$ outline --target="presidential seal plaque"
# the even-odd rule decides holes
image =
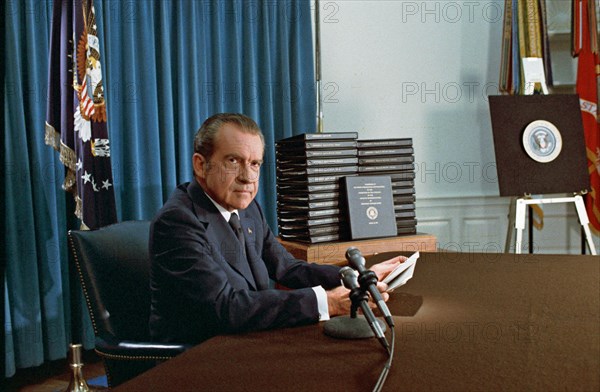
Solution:
[[[525,150],[529,157],[538,162],[543,163],[547,163],[556,159],[559,155],[562,149],[562,137],[557,127],[549,121],[543,120],[536,120],[527,125],[523,133],[522,142]]]
[[[489,103],[492,126],[498,185],[501,196],[545,195],[562,193],[581,192],[589,188],[589,175],[587,171],[587,162],[579,97],[575,94],[553,94],[551,95],[489,96]],[[488,178],[495,179],[491,170]]]
[[[397,229],[392,192],[392,185],[390,176],[349,176],[342,179],[342,187],[346,196],[346,203],[351,240],[397,236]]]

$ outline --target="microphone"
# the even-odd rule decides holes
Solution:
[[[345,256],[348,261],[350,266],[360,273],[358,280],[362,289],[368,291],[382,313],[387,323],[390,327],[394,327],[394,322],[391,314],[376,285],[378,280],[376,274],[372,271],[365,268],[365,260],[360,251],[354,247],[349,247],[346,252]]]
[[[347,266],[340,268],[339,274],[343,285],[347,289],[351,290],[357,286],[358,286],[358,284],[355,270]]]
[[[356,300],[361,308],[364,316],[376,337],[387,351],[390,352],[390,347],[386,339],[381,326],[367,303],[366,296],[359,286],[355,272],[351,267],[343,267],[340,271],[340,277],[345,288],[351,290],[351,298],[354,302]],[[364,298],[360,298],[356,296],[364,296]]]

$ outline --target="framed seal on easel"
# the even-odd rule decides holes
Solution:
[[[528,194],[536,195],[578,192],[589,190],[589,176],[587,170],[586,153],[579,99],[574,93],[566,95],[552,95],[490,96],[489,101],[499,186],[501,196],[522,196]]]
[[[500,196],[512,196],[510,218],[514,228],[510,224],[506,247],[507,252],[512,241],[512,232],[515,228],[517,233],[515,246],[516,254],[521,252],[522,232],[525,226],[525,206],[535,204],[574,202],[576,207],[580,223],[585,233],[591,253],[596,253],[589,229],[589,221],[581,196],[590,188],[582,120],[578,95],[572,94],[568,95],[514,95],[490,96],[489,101]],[[530,195],[549,195],[551,194],[574,194],[570,197],[531,199]]]

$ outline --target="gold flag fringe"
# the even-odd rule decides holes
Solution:
[[[82,217],[82,201],[77,193],[76,170],[76,153],[70,148],[62,143],[60,133],[57,132],[54,127],[46,122],[45,127],[45,144],[52,147],[59,152],[59,159],[67,169],[65,174],[65,178],[63,182],[62,188],[73,195],[75,202],[75,215],[81,222],[81,228],[84,230],[90,230],[83,222]]]

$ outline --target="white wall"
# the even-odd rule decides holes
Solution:
[[[413,137],[418,171],[417,194],[422,197],[456,197],[476,195],[494,195],[498,193],[487,94],[497,94],[502,24],[501,2],[469,2],[435,1],[352,1],[322,2],[322,52],[323,106],[325,131],[358,130],[360,138]]]
[[[357,130],[361,139],[395,137],[411,137],[414,143],[417,175],[416,183],[418,230],[438,235],[441,244],[460,244],[466,251],[468,243],[493,244],[503,249],[507,227],[508,199],[499,197],[491,126],[487,96],[498,94],[498,85],[504,0],[489,1],[321,0],[320,11],[323,111],[325,132]],[[580,250],[579,236],[565,233],[578,232],[574,207],[549,208],[558,225],[534,236],[539,252],[576,253]]]

